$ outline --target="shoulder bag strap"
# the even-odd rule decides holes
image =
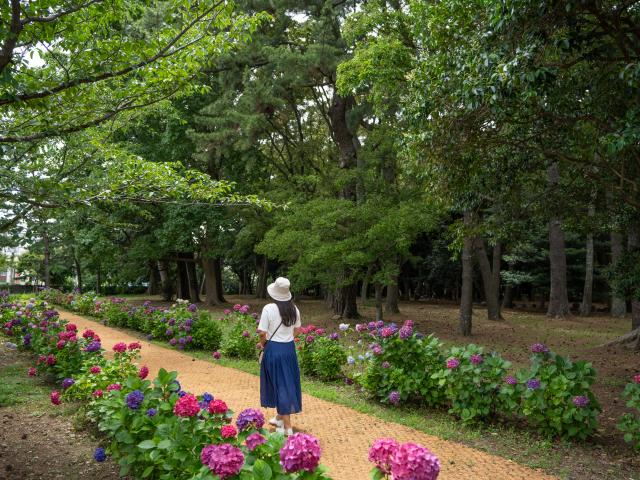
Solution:
[[[266,347],[271,340],[275,335],[282,324],[282,320],[281,322],[274,332],[274,333],[270,339],[265,342],[265,346],[264,346],[263,350],[267,348]]]

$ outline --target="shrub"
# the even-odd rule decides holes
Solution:
[[[623,414],[620,419],[620,423],[616,427],[621,431],[626,432],[623,439],[627,442],[633,442],[633,445],[636,450],[640,450],[640,415],[635,418],[630,414]],[[622,393],[622,398],[624,399],[630,397],[626,405],[630,408],[637,408],[640,412],[640,375],[633,378],[633,383],[628,383]]]
[[[529,372],[522,370],[516,377],[520,385],[526,386],[522,398],[522,403],[519,412],[527,417],[533,425],[538,425],[538,433],[549,436],[559,435],[584,439],[597,428],[596,415],[602,411],[590,388],[595,382],[596,371],[591,364],[584,361],[572,362],[568,358],[562,358],[536,344],[532,349],[532,366]],[[586,404],[578,405],[573,401],[578,397],[583,397],[587,400]]]
[[[256,357],[258,350],[256,346],[258,339],[258,333],[255,332],[256,328],[256,321],[251,317],[247,315],[238,314],[236,322],[231,329],[228,335],[228,338],[223,347],[224,354],[234,357],[238,357],[246,359],[252,359]]]
[[[431,378],[438,379],[438,385],[444,388],[444,395],[451,401],[449,413],[457,415],[462,419],[463,423],[467,423],[486,418],[500,410],[499,387],[506,370],[511,364],[505,361],[493,351],[483,356],[483,349],[471,344],[467,347],[453,348],[446,353],[449,359],[437,372],[432,373]]]
[[[330,339],[328,336],[316,336],[315,340],[309,343],[313,343],[311,357],[312,373],[324,380],[330,381],[342,377],[341,367],[346,364],[348,355],[338,341]]]
[[[217,350],[222,343],[223,333],[219,322],[206,318],[202,318],[193,325],[193,348],[205,350]]]

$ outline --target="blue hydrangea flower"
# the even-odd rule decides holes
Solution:
[[[101,447],[97,447],[94,453],[94,459],[98,462],[100,463],[105,461],[106,459],[106,455],[103,448]]]
[[[535,390],[539,388],[540,388],[541,385],[539,380],[535,379],[531,379],[526,382],[526,385],[529,390]]]
[[[347,360],[348,365],[349,364],[353,364],[355,363],[355,359],[351,356],[349,356]]]
[[[130,410],[134,411],[138,409],[144,400],[144,395],[141,391],[137,390],[127,395],[126,403]]]
[[[370,358],[372,357],[372,353],[370,351],[365,354],[365,358]]]
[[[360,361],[364,361],[366,359],[361,355],[360,354],[358,358]]]
[[[354,350],[354,346],[349,346],[349,348],[350,350]]]
[[[157,409],[151,408],[146,413],[149,418],[153,418],[156,413],[157,413]]]
[[[361,346],[363,342],[361,341],[363,340],[358,340],[358,345],[360,345]]]
[[[150,340],[154,337],[152,336],[154,335],[150,334],[148,335],[147,336],[147,340]]]

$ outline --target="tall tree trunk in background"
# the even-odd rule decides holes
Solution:
[[[502,308],[512,308],[513,306],[513,300],[514,288],[510,286],[506,286],[505,289],[505,294],[502,303]],[[515,270],[515,265],[509,264],[508,269],[509,273]]]
[[[387,277],[393,282],[387,285],[387,294],[385,302],[385,313],[390,314],[400,313],[398,303],[399,301],[398,276],[390,272]],[[398,257],[397,253],[393,253],[393,264],[400,268],[403,266],[398,264]]]
[[[202,279],[201,277],[199,291],[200,295],[203,295],[205,291],[205,287],[206,277],[203,273]]]
[[[357,146],[358,142],[354,141],[355,136],[349,129],[347,114],[350,102],[354,102],[352,96],[342,97],[337,93],[337,89],[334,87],[331,104],[327,112],[330,119],[333,136],[340,150],[340,159],[339,168],[345,171],[357,166]],[[357,283],[341,286],[335,293],[333,305],[334,309],[334,315],[340,315],[345,319],[358,318],[357,303]],[[357,187],[348,183],[343,186],[340,197],[343,201],[355,201]],[[342,273],[342,278],[349,278],[352,272],[346,271]]]
[[[45,288],[51,288],[51,275],[50,258],[49,239],[46,233],[42,233],[43,242],[44,246],[44,257],[45,279]]]
[[[637,249],[640,244],[640,233],[638,220],[635,220],[631,226],[628,239],[628,246],[629,250]],[[632,306],[632,321],[631,330],[633,331],[640,328],[640,298],[634,298],[631,300]],[[635,343],[635,350],[640,349],[640,334]]]
[[[268,258],[266,254],[259,257],[255,252],[254,254],[254,262],[257,274],[258,274],[258,281],[256,289],[256,298],[267,299],[268,273]]]
[[[217,281],[217,277],[215,273],[215,260],[212,258],[202,257],[201,263],[204,273],[204,278],[206,286],[205,305],[210,306],[216,306],[222,303],[218,295]]]
[[[473,241],[482,276],[487,307],[488,320],[501,320],[500,306],[498,301],[498,297],[494,283],[494,279],[482,236],[476,236]]]
[[[585,280],[582,304],[580,310],[580,315],[583,317],[588,317],[591,315],[592,303],[593,281],[594,259],[594,240],[592,235],[587,235],[586,252],[586,263]],[[588,216],[593,217],[595,214],[595,207],[593,203],[588,206]]]
[[[563,319],[567,316],[572,316],[569,308],[566,278],[566,260],[565,237],[561,219],[555,217],[550,219],[548,227],[549,231],[550,249],[550,274],[551,284],[549,302],[549,306],[547,316],[558,319]],[[550,189],[559,181],[560,173],[558,164],[554,164],[549,166],[547,173],[548,189]]]
[[[177,261],[178,276],[177,293],[177,297],[180,299],[186,300],[190,299],[189,292],[189,282],[186,265],[184,264],[187,262]],[[180,258],[182,257],[182,253],[180,251],[177,256]]]
[[[149,282],[147,290],[148,295],[158,295],[158,273],[154,265],[154,262],[149,262],[149,272],[150,270],[149,278]]]
[[[361,293],[361,306],[365,306],[366,300],[367,302],[367,295],[369,284],[370,279],[373,271],[374,266],[370,264],[363,280],[362,288]]]
[[[213,262],[214,268],[214,272],[216,276],[216,286],[219,299],[221,303],[226,303],[226,300],[224,296],[226,292],[225,293],[224,285],[222,279],[222,262],[220,257],[216,257]]]
[[[333,308],[334,304],[334,290],[329,287],[325,286],[326,293],[325,304],[328,308]]]
[[[612,262],[617,261],[623,250],[622,234],[616,232],[611,232],[611,244]],[[616,297],[612,297],[611,316],[618,318],[625,318],[627,311],[626,301],[624,299]]]
[[[192,303],[199,303],[200,301],[199,295],[198,282],[195,262],[189,261],[185,263],[187,275],[189,292],[189,297]],[[192,260],[194,259],[194,254],[191,252],[184,252],[181,258]]]
[[[461,301],[459,317],[459,325],[458,334],[465,336],[470,336],[472,331],[472,315],[473,293],[473,238],[466,238],[464,244],[462,255],[462,263],[463,269],[462,274]],[[470,225],[472,220],[472,216],[470,212],[464,211],[464,221],[466,225]]]
[[[166,261],[158,261],[158,269],[160,276],[160,278],[161,282],[165,283],[169,280],[169,276],[168,267]]]
[[[501,270],[502,248],[502,242],[498,241],[493,249],[492,268],[492,278],[495,291],[496,300],[498,311],[498,317],[502,319],[501,310],[500,296],[501,290]]]
[[[382,284],[378,281],[374,282],[375,291],[376,313],[376,321],[383,321],[383,314],[382,291]]]
[[[75,255],[74,254],[74,259],[76,270],[78,289],[79,293],[82,294],[82,275],[80,263]]]

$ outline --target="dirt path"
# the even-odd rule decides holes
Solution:
[[[330,468],[332,477],[336,480],[364,480],[369,478],[368,473],[373,466],[367,459],[368,450],[376,438],[390,437],[401,443],[410,441],[426,446],[439,457],[441,465],[440,479],[514,480],[518,479],[537,480],[556,478],[500,458],[393,423],[303,394],[303,411],[293,417],[294,430],[315,435],[321,441],[322,451],[321,462]],[[245,408],[259,408],[259,380],[256,376],[189,357],[178,352],[142,342],[142,364],[147,365],[154,376],[162,366],[169,371],[179,371],[178,379],[184,390],[199,395],[206,391],[225,401],[236,414]],[[109,352],[115,343],[141,341],[116,330],[95,323],[73,314],[61,312],[61,317],[77,325],[79,332],[92,328],[100,337],[103,348]],[[262,409],[268,419],[275,415],[275,409]]]

